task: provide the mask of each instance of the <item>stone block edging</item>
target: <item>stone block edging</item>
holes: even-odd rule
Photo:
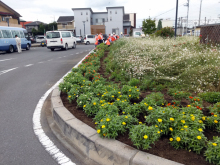
[[[101,165],[182,165],[182,164],[150,154],[140,151],[125,144],[119,141],[110,139],[104,139],[100,138],[96,130],[87,125],[78,119],[67,110],[64,106],[60,97],[60,92],[57,86],[53,91],[51,97],[51,108],[54,120],[61,130],[66,137],[71,140],[72,144],[84,155]]]

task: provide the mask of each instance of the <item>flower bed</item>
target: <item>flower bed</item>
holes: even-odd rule
[[[131,79],[127,84],[115,83],[111,81],[107,81],[104,77],[97,72],[100,67],[100,59],[104,56],[104,52],[108,47],[101,45],[97,47],[96,51],[88,56],[78,68],[74,68],[71,73],[64,78],[64,82],[59,85],[61,91],[68,94],[68,100],[72,102],[76,100],[78,107],[83,109],[87,116],[92,117],[96,125],[97,133],[99,133],[101,137],[110,138],[115,138],[129,132],[129,137],[136,147],[142,149],[148,149],[152,147],[152,144],[164,136],[168,136],[171,145],[176,149],[183,148],[189,151],[193,151],[199,154],[205,150],[205,155],[210,162],[217,164],[219,160],[218,155],[220,147],[219,138],[215,137],[213,141],[208,141],[204,133],[204,129],[208,127],[220,132],[219,128],[220,116],[219,118],[220,103],[216,103],[213,107],[209,107],[211,116],[205,116],[203,113],[203,103],[202,98],[193,96],[189,93],[172,88],[167,92],[174,98],[171,103],[164,99],[164,95],[159,92],[154,92],[144,97],[141,95],[139,86],[141,82],[137,79]],[[182,99],[186,99],[189,103],[185,108],[181,104]],[[108,69],[108,64],[112,66],[112,64],[107,63],[107,67]],[[141,116],[143,120],[140,121]]]

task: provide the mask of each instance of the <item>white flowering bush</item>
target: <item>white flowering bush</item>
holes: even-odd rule
[[[212,91],[217,89],[219,85],[220,69],[219,65],[220,61],[220,51],[218,46],[209,46],[203,45],[198,43],[198,37],[183,37],[175,39],[167,39],[165,40],[159,37],[151,38],[140,39],[142,38],[124,38],[114,44],[111,52],[109,57],[111,60],[111,64],[107,63],[107,71],[112,72],[122,73],[125,78],[123,79],[131,79],[133,78],[142,79],[147,77],[151,79],[165,81],[169,81],[174,84],[184,86],[186,90],[191,89],[198,92],[208,91]]]

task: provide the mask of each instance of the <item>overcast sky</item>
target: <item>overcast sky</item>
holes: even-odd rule
[[[106,11],[106,7],[117,6],[124,6],[125,10],[125,13],[137,13],[137,27],[141,26],[143,18],[153,17],[166,19],[170,18],[171,20],[175,20],[175,14],[176,0],[114,0],[18,0],[1,0],[6,4],[16,11],[21,15],[22,15],[21,19],[28,21],[41,21],[45,23],[49,23],[53,21],[57,21],[59,16],[73,16],[74,14],[71,8],[92,8],[93,11],[96,12]],[[218,16],[220,13],[220,0],[203,0],[202,5],[201,19],[204,20],[206,16],[208,21],[208,19],[216,19],[212,21],[218,22]],[[190,0],[189,7],[189,19],[192,23],[199,19],[200,2],[201,0]],[[187,3],[187,0],[179,0],[179,10],[178,17],[187,17],[187,8],[182,4]]]

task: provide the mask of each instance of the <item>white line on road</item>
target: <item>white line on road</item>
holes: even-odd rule
[[[37,105],[34,112],[33,117],[33,129],[40,142],[44,147],[47,152],[56,160],[58,164],[63,165],[76,165],[76,164],[72,162],[69,158],[60,151],[57,147],[49,138],[44,132],[41,125],[41,113],[43,105],[45,101],[48,96],[52,91],[52,90],[56,88],[63,79],[69,72],[65,75],[52,87],[42,96]],[[88,55],[86,55],[75,67],[74,65],[75,69]],[[50,149],[53,148],[52,150]]]
[[[84,52],[79,52],[82,53]]]
[[[10,69],[7,70],[1,71],[0,70],[0,75],[1,75],[10,71],[17,69],[18,67]]]
[[[11,58],[9,59],[0,60],[0,62],[5,61],[11,60],[16,58]]]
[[[61,58],[63,57],[59,57],[57,58]]]
[[[73,55],[75,54],[71,54],[69,55]]]
[[[65,57],[67,56],[62,56]]]
[[[29,64],[27,65],[24,66],[27,67],[34,65],[35,64]]]
[[[78,54],[79,54],[79,52],[75,53]]]
[[[54,59],[51,59],[47,61],[52,61]]]
[[[40,63],[45,63],[43,61],[41,62],[37,62]]]

